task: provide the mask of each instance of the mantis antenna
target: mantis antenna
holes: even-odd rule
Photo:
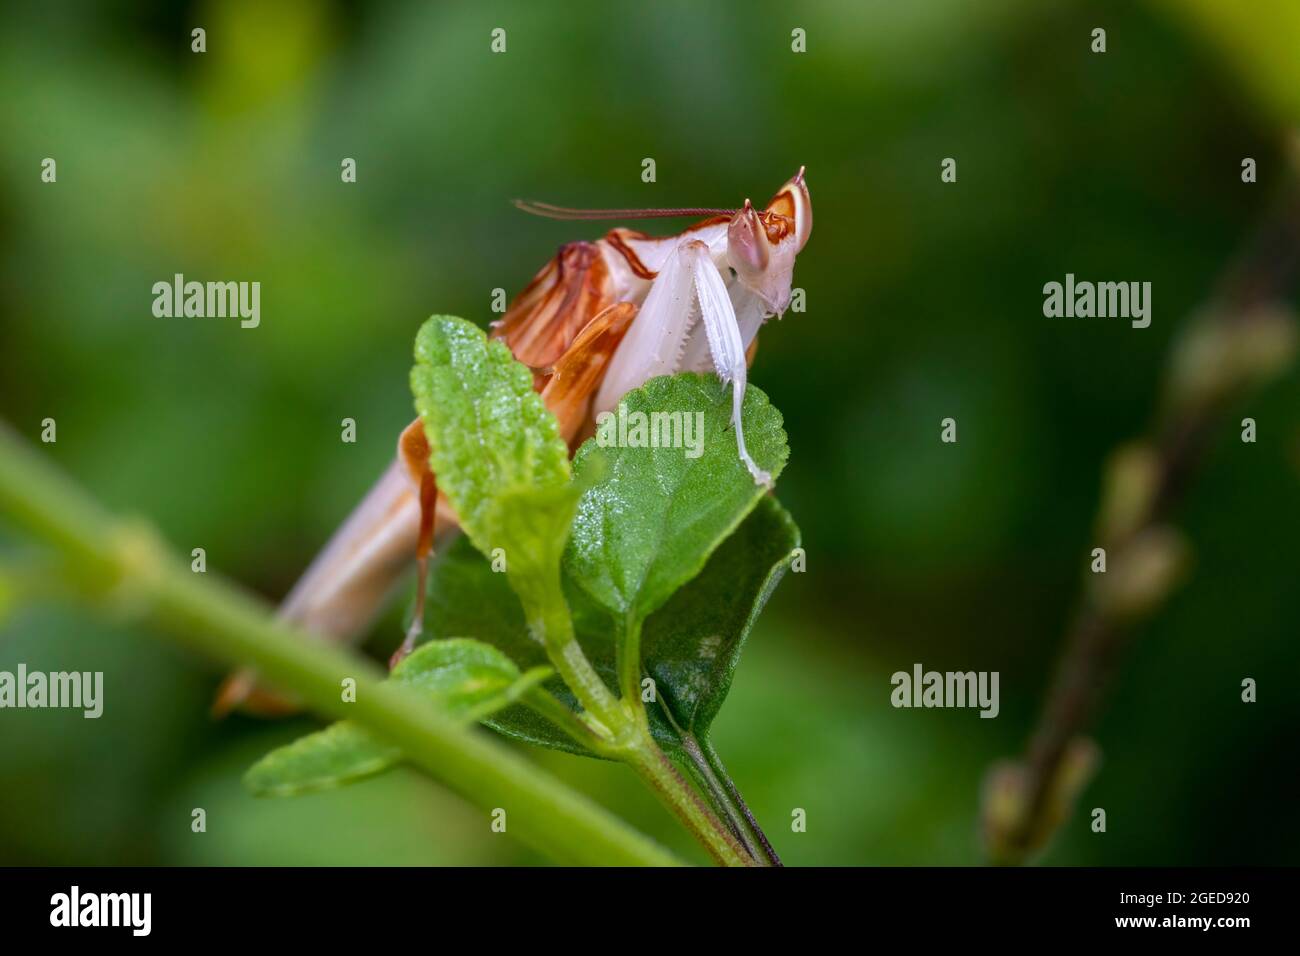
[[[542,217],[563,220],[599,220],[718,216],[733,216],[737,210],[733,209],[698,207],[623,209],[578,209],[558,206],[547,203],[515,199],[512,204],[524,212]]]

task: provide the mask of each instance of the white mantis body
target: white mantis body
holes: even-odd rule
[[[733,388],[732,422],[739,456],[757,483],[770,486],[772,478],[753,461],[745,445],[741,416],[748,367],[761,324],[785,311],[790,302],[794,263],[812,231],[811,203],[802,167],[760,212],[747,200],[739,211],[698,209],[582,211],[520,202],[527,211],[564,219],[636,218],[713,214],[675,235],[657,238],[626,228],[614,228],[600,240],[567,243],[522,292],[492,329],[519,361],[533,368],[536,385],[572,448],[593,432],[596,415],[614,409],[623,394],[656,376],[685,371],[714,371]],[[436,488],[419,419],[403,432],[397,458],[299,580],[280,608],[280,617],[328,639],[350,642],[363,632],[415,555],[421,568],[415,622],[396,658],[412,647],[422,618],[425,565],[434,545],[457,531],[455,513]],[[272,712],[284,709],[282,700],[257,689],[253,674],[243,671],[228,680],[215,705],[222,711],[243,703],[251,709]]]

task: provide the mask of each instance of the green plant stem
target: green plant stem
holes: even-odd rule
[[[557,565],[546,572],[538,585],[518,592],[524,605],[530,631],[540,640],[557,672],[585,710],[609,731],[611,744],[626,745],[632,742],[627,731],[627,716],[624,709],[589,662],[575,636],[571,615],[564,597]]]
[[[728,773],[711,741],[706,738],[701,744],[693,735],[686,735],[683,741],[689,755],[694,763],[697,754],[703,762],[711,788],[720,788],[720,798],[730,818],[739,817],[739,827],[746,841],[753,847],[754,856],[762,862],[775,866],[782,866],[781,860]]]
[[[571,615],[561,589],[557,567],[555,577],[546,576],[543,586],[520,593],[532,632],[540,637],[557,671],[590,716],[596,718],[609,732],[609,744],[603,754],[627,763],[638,772],[664,804],[721,866],[753,865],[754,860],[717,815],[679,773],[653,740],[639,693],[639,644],[635,658],[637,666],[629,683],[623,680],[624,698],[615,698],[588,660],[574,634]],[[626,673],[626,667],[620,663],[620,670]],[[570,730],[567,722],[560,728]]]
[[[674,717],[671,708],[661,699],[662,714],[676,732],[686,758],[685,767],[699,790],[708,796],[713,809],[721,816],[725,817],[730,830],[750,856],[760,866],[782,866],[780,859],[732,780],[715,749],[707,739],[702,743],[695,735],[680,725]]]
[[[622,754],[610,745],[607,729],[597,723],[594,727],[588,715],[581,716],[541,687],[530,690],[521,701],[533,711],[569,735],[575,742],[599,755],[612,760],[621,760]]]
[[[697,752],[693,754],[688,749],[687,754],[689,759],[682,764],[687,774],[698,790],[706,796],[715,812],[724,819],[732,833],[750,856],[761,863],[757,843],[747,834],[741,818],[735,807],[731,806],[726,797],[725,791]]]
[[[641,618],[636,614],[630,611],[625,614],[622,638],[616,642],[617,654],[616,664],[619,676],[620,692],[627,705],[631,710],[643,732],[648,733],[649,729],[648,718],[641,700],[641,680],[642,676],[641,647]]]
[[[628,761],[652,789],[721,866],[754,866],[756,862],[717,815],[711,811],[658,747],[648,737],[645,746],[635,751]]]
[[[323,715],[354,720],[395,743],[418,766],[481,809],[506,808],[508,831],[555,861],[579,865],[675,865],[681,861],[596,804],[477,731],[460,728],[406,688],[381,682],[382,673],[372,663],[319,642],[274,620],[260,602],[213,574],[196,574],[170,554],[148,528],[115,520],[71,481],[30,450],[4,423],[0,423],[0,508],[31,535],[53,546],[67,558],[69,571],[80,592],[127,607],[187,645],[230,664],[255,666],[268,680],[294,692]],[[356,702],[344,702],[339,688],[346,677],[356,680]]]

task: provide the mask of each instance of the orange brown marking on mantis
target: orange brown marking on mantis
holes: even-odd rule
[[[643,232],[626,228],[618,228],[607,233],[604,240],[612,249],[622,255],[632,272],[642,280],[653,281],[659,273],[646,267],[637,254],[628,244],[627,239],[636,240],[655,241],[655,237]],[[730,222],[734,214],[721,214],[699,220],[677,234],[677,237],[684,237],[694,232],[713,226]]]
[[[711,226],[717,225],[730,222],[734,215],[718,215],[700,220],[687,227],[681,234],[683,235],[692,232]]]
[[[399,438],[398,451],[412,482],[418,485],[424,472],[430,470],[429,461],[430,447],[421,420],[417,418],[403,430]]]
[[[783,193],[773,205],[779,205],[783,208],[788,206],[790,210],[789,215],[779,212],[774,212],[771,208],[757,214],[763,226],[769,242],[774,245],[794,232],[794,205],[788,194]]]
[[[605,236],[605,241],[626,260],[629,267],[635,275],[644,280],[652,280],[657,277],[657,273],[647,268],[633,250],[624,242],[624,236],[630,231],[624,230],[612,230]],[[642,234],[630,236],[633,238],[650,238]]]
[[[418,486],[420,510],[420,524],[416,556],[420,559],[427,558],[432,551],[435,529],[438,493],[435,475],[429,464],[430,447],[421,421],[417,419],[402,432],[399,441],[399,452],[411,478]]]
[[[796,214],[796,205],[793,197],[787,189],[783,189],[771,200],[765,212],[772,213],[785,218],[793,222]]]

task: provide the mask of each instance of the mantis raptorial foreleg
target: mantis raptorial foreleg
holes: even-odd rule
[[[688,244],[678,253],[692,258],[695,290],[715,370],[723,382],[733,385],[733,402],[732,423],[735,430],[739,455],[757,483],[772,487],[771,474],[759,468],[748,453],[744,440],[742,420],[742,404],[747,385],[746,349],[731,299],[718,269],[703,243],[694,242]]]
[[[739,456],[757,483],[771,486],[771,476],[756,465],[745,446],[741,412],[747,381],[746,347],[729,292],[705,242],[690,240],[678,246],[664,264],[648,292],[639,315],[616,354],[596,402],[597,410],[611,410],[623,393],[655,376],[683,370],[683,360],[697,316],[702,319],[712,365],[723,382],[733,385],[732,423],[735,430]]]
[[[691,259],[682,255],[680,246],[665,259],[645,296],[638,315],[620,344],[597,394],[595,405],[596,411],[612,410],[626,392],[659,375],[671,374],[678,370],[693,321],[691,306],[694,296],[689,266]]]

